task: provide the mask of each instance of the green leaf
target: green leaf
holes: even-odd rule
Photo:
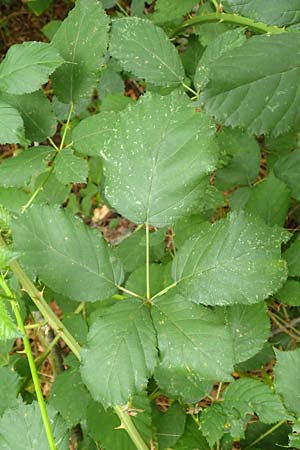
[[[259,380],[243,378],[230,384],[228,388],[226,389],[222,403],[215,403],[210,407],[204,410],[200,417],[201,430],[212,447],[218,439],[220,439],[225,432],[229,432],[233,438],[239,438],[244,437],[244,425],[255,412],[263,423],[269,424],[288,419],[289,417],[278,395],[273,392],[270,388]]]
[[[263,36],[255,36],[247,40],[245,44],[228,52],[210,65],[209,70],[211,82],[205,89],[201,98],[208,112],[216,116],[217,120],[228,126],[238,126],[246,128],[248,132],[257,134],[270,133],[277,135],[293,129],[297,129],[299,120],[297,105],[299,101],[298,84],[300,69],[300,56],[296,57],[300,42],[300,35],[296,33],[284,33],[279,35]]]
[[[51,20],[50,22],[46,23],[47,24],[43,26],[41,30],[44,35],[45,35],[47,39],[52,40],[52,39],[59,28],[62,22],[61,20]]]
[[[36,402],[26,405],[25,403],[19,402],[18,408],[7,409],[0,421],[0,446],[1,450],[48,450],[49,447],[38,403]],[[69,438],[64,422],[54,409],[48,406],[47,409],[55,440],[57,444],[57,450],[69,450],[68,442]]]
[[[290,189],[292,197],[300,201],[300,177],[299,173],[300,169],[300,150],[296,150],[281,157],[275,164],[273,168],[275,175],[284,182],[285,182]]]
[[[32,194],[37,190],[42,183],[44,186],[35,201],[35,204],[39,204],[41,205],[46,204],[54,206],[55,205],[62,205],[67,199],[70,190],[70,186],[62,184],[56,177],[55,172],[51,174],[48,179],[50,169],[52,168],[48,168],[47,170],[34,179],[34,185],[32,189]],[[47,177],[47,181],[44,183],[44,181]]]
[[[85,183],[87,179],[88,173],[88,164],[86,160],[75,155],[72,149],[65,149],[60,152],[56,160],[55,174],[57,178],[60,182],[64,184],[71,183]]]
[[[48,9],[53,3],[53,0],[30,0],[26,3],[28,4],[28,8],[36,15],[38,16]]]
[[[264,302],[253,305],[235,305],[227,307],[220,307],[216,308],[216,312],[227,327],[231,336],[234,355],[234,362],[237,364],[247,360],[252,357],[262,349],[269,336],[270,330],[270,324],[266,306]]]
[[[241,212],[237,213],[233,212],[224,219],[218,221],[214,224],[205,223],[199,226],[198,234],[187,241],[178,251],[173,263],[173,277],[178,286],[179,291],[189,300],[207,305],[228,305],[236,303],[246,304],[257,303],[266,298],[281,287],[287,276],[286,264],[281,258],[280,246],[287,236],[276,228],[270,228],[257,218],[252,218]]]
[[[214,136],[214,125],[206,115],[195,111],[186,96],[178,92],[165,97],[147,94],[135,105],[120,113],[118,128],[115,132],[112,140],[103,151],[105,183],[105,195],[110,204],[120,213],[134,222],[139,223],[148,222],[157,227],[165,226],[189,214],[199,207],[199,202],[205,191],[205,175],[215,168],[218,153]]]
[[[120,420],[112,409],[104,410],[100,403],[91,402],[88,408],[87,415],[88,430],[94,440],[107,450],[136,450],[136,447],[131,440],[126,430],[120,427]],[[146,443],[150,442],[152,436],[151,417],[151,409],[147,395],[144,393],[134,396],[130,403],[133,413],[131,419],[139,432]]]
[[[265,438],[261,439],[258,445],[260,445],[257,450],[274,450],[275,448],[286,447],[288,443],[288,435],[291,431],[291,427],[286,424],[282,425],[270,434],[268,432],[270,429],[270,425],[265,425],[258,421],[256,421],[248,426],[245,435],[245,440],[241,441],[242,448],[245,448],[253,443],[257,439],[266,434]],[[251,447],[251,450],[256,450],[257,447]]]
[[[214,312],[200,305],[186,301],[181,295],[169,293],[157,299],[152,309],[152,314],[154,326],[157,332],[161,363],[163,368],[174,369],[186,367],[189,372],[196,372],[199,376],[200,381],[220,380],[229,381],[233,366],[233,352],[232,339],[224,323],[224,319]]]
[[[185,430],[184,433],[174,446],[174,450],[189,450],[193,449],[210,450],[207,442],[193,418],[188,415],[187,417]]]
[[[125,404],[135,394],[139,393],[146,387],[148,378],[152,375],[157,359],[156,338],[148,309],[140,301],[133,299],[125,299],[107,310],[104,315],[94,322],[89,332],[87,344],[82,353],[82,366],[81,371],[83,379],[95,400],[100,401],[105,408],[119,404]]]
[[[108,66],[102,73],[101,75],[100,82],[98,87],[99,93],[100,98],[102,99],[106,96],[112,94],[123,94],[124,92],[125,87],[124,82],[122,78],[112,67]]]
[[[17,156],[9,158],[3,161],[0,166],[0,185],[6,187],[22,187],[29,183],[32,178],[45,171],[49,157],[53,152],[53,148],[46,146],[42,146],[40,147],[33,147],[18,154]]]
[[[113,249],[117,256],[122,262],[125,272],[128,273],[133,272],[145,264],[146,248],[146,243],[145,230],[140,230],[134,232],[122,240],[118,246]],[[162,259],[165,253],[165,229],[162,229],[150,234],[150,242],[149,251],[150,249],[149,260],[151,264]]]
[[[155,371],[155,378],[159,385],[161,392],[169,397],[182,399],[184,403],[195,403],[201,400],[211,392],[212,388],[212,381],[203,381],[201,376],[197,371],[184,367],[178,367],[170,368],[160,364]]]
[[[12,319],[11,315],[8,313],[6,303],[9,304],[6,299],[0,297],[0,341],[6,340],[14,338],[20,337],[20,332],[19,332],[17,327]],[[5,266],[2,262],[2,250],[0,250],[0,268],[4,268]]]
[[[2,416],[6,409],[16,407],[17,405],[17,396],[19,391],[20,385],[20,377],[12,370],[7,367],[0,367],[0,382],[1,386],[0,407],[0,417]],[[3,301],[0,301],[0,306]],[[2,316],[0,320],[2,320]]]
[[[9,230],[10,226],[10,214],[8,210],[2,205],[0,203],[0,228],[2,232],[6,232]]]
[[[24,129],[24,125],[23,120],[21,116],[17,110],[8,104],[0,101],[0,124],[1,122],[0,131],[0,144],[14,144],[19,143],[23,144],[25,142]]]
[[[195,0],[186,0],[183,2],[175,2],[175,4],[173,0],[158,0],[155,5],[155,11],[152,18],[155,23],[160,23],[169,22],[179,18],[191,11],[192,9],[197,3]]]
[[[296,240],[294,240],[287,250],[283,253],[283,257],[286,261],[288,266],[288,272],[289,276],[294,277],[299,277],[300,275],[300,235],[299,235]]]
[[[293,426],[293,429],[292,434],[289,435],[289,447],[296,449],[300,449],[300,427],[299,422]]]
[[[175,87],[180,85],[184,79],[184,70],[179,56],[177,51],[163,30],[152,23],[148,20],[134,17],[113,20],[112,27],[110,49],[111,55],[120,61],[124,70],[131,72],[140,79],[144,79],[148,82],[158,86],[166,86]]]
[[[66,422],[69,429],[77,425],[85,417],[88,404],[90,400],[90,396],[85,387],[81,379],[78,365],[77,367],[68,369],[69,370],[63,372],[56,377],[51,389],[49,404],[53,406],[62,416]]]
[[[38,91],[30,94],[18,95],[13,95],[0,93],[0,99],[15,108],[20,114],[24,122],[25,134],[26,138],[31,141],[41,142],[45,140],[46,138],[55,134],[57,123],[56,119],[52,110],[52,105],[42,91]]]
[[[108,19],[100,2],[96,0],[77,0],[75,7],[61,25],[55,35],[52,41],[53,47],[59,50],[66,63],[56,71],[52,78],[55,93],[61,102],[66,103],[72,102],[77,103],[86,98],[90,97],[100,77],[100,67],[103,61],[103,57],[106,51],[108,39]]]
[[[0,202],[8,211],[13,212],[19,213],[21,212],[21,208],[25,205],[29,198],[28,194],[18,189],[14,188],[4,188],[0,187]]]
[[[12,94],[23,94],[33,92],[39,89],[41,85],[47,82],[50,74],[64,62],[58,51],[49,44],[40,42],[25,42],[21,44],[15,44],[9,49],[3,61],[0,65],[0,91]]]
[[[218,189],[223,190],[227,190],[237,185],[249,185],[256,180],[259,172],[261,157],[260,149],[258,144],[252,136],[249,136],[238,129],[225,129],[217,134],[217,139],[221,152],[225,152],[225,167],[220,168],[216,173],[216,179],[215,184]],[[226,162],[226,158],[230,158],[228,162]]]
[[[295,306],[300,306],[300,285],[299,281],[291,280],[288,279],[282,287],[275,295],[276,298],[281,302],[288,305]]]
[[[173,403],[166,412],[161,412],[156,408],[154,411],[153,420],[153,424],[156,430],[156,434],[158,442],[159,450],[168,449],[173,447],[184,432],[185,425],[186,419],[186,415],[184,410],[182,406],[177,403]]]
[[[292,351],[280,351],[274,348],[276,356],[276,364],[274,369],[275,381],[275,388],[277,393],[280,394],[287,409],[292,412],[298,417],[300,413],[300,399],[297,393],[299,388],[300,380],[300,348]]]
[[[150,289],[151,297],[155,295],[171,284],[172,280],[170,272],[170,264],[165,265],[161,264],[150,264],[149,268],[150,276]],[[136,293],[145,298],[147,290],[146,285],[146,267],[144,263],[143,265],[133,272],[129,276],[125,286],[129,290]],[[145,254],[144,259],[145,261]]]
[[[239,29],[231,30],[227,31],[218,36],[208,45],[203,54],[197,66],[194,79],[194,83],[197,89],[203,89],[209,80],[209,68],[210,64],[226,53],[227,51],[238,47],[245,43],[246,39],[245,32],[243,29],[237,28]]]
[[[246,203],[245,210],[262,218],[268,226],[276,225],[283,226],[286,218],[290,203],[290,192],[286,184],[280,180],[271,172],[269,176],[262,182],[258,184],[252,189],[250,197]]]
[[[288,2],[285,0],[276,0],[272,2],[257,0],[223,0],[222,4],[227,12],[238,14],[248,17],[258,22],[263,22],[270,25],[276,25],[280,27],[300,22],[300,0],[289,0]]]
[[[110,250],[100,233],[87,227],[77,218],[56,207],[40,206],[34,206],[12,223],[15,248],[22,254],[21,261],[28,270],[35,273],[51,288],[57,292],[78,301],[94,301],[107,298],[117,292],[116,284],[121,282],[122,272],[115,257],[111,256]],[[116,264],[114,269],[112,263]]]
[[[74,148],[79,152],[86,155],[99,156],[103,147],[109,143],[111,136],[116,130],[117,115],[113,112],[108,112],[102,113],[101,113],[88,117],[80,122],[72,131],[72,139]]]

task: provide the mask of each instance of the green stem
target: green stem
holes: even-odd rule
[[[67,133],[71,119],[73,111],[74,111],[74,106],[72,102],[71,104],[67,120],[59,148],[56,145],[51,138],[48,138],[49,141],[54,148],[55,148],[56,152],[55,156],[51,159],[52,165],[47,175],[33,193],[28,201],[22,208],[22,213],[24,213],[29,206],[33,203],[36,198],[43,189],[53,172],[55,168],[55,160],[59,152],[63,149]]]
[[[15,260],[10,263],[10,267],[12,271],[20,283],[24,291],[28,293],[34,303],[43,316],[47,320],[49,324],[54,330],[58,334],[59,334],[69,347],[77,358],[80,359],[80,346],[71,334],[62,323],[47,303],[42,294],[34,285],[20,266],[18,262]],[[0,247],[4,247],[7,245],[0,234]]]
[[[140,296],[140,295],[133,292],[127,289],[122,286],[118,285],[117,288],[123,292],[124,292],[131,296],[139,299],[144,301],[145,300],[144,297]]]
[[[154,300],[154,299],[163,295],[169,291],[171,289],[172,289],[177,286],[178,282],[174,282],[174,283],[168,286],[161,291],[157,293],[157,294],[152,297],[152,300]]]
[[[147,220],[146,224],[145,229],[146,227],[146,296],[147,300],[150,300],[151,296],[150,287],[150,243],[149,228],[149,224]]]
[[[131,418],[126,410],[121,406],[115,406],[114,409],[119,418],[120,418],[122,427],[124,427],[138,450],[149,450],[148,446],[145,443],[136,428]]]
[[[233,24],[246,27],[258,33],[277,34],[286,32],[285,28],[280,28],[276,26],[269,26],[265,24],[260,22],[256,22],[252,19],[241,16],[234,14],[216,12],[212,13],[194,17],[186,21],[172,33],[171,37],[176,36],[187,28],[192,26],[197,25],[208,23],[213,23],[220,22]]]
[[[15,260],[10,263],[10,268],[24,289],[32,299],[35,305],[57,334],[61,336],[61,337],[79,361],[81,360],[81,348],[76,340],[55,314],[44,299],[42,294],[34,285],[20,266],[18,262]],[[149,450],[149,449],[136,429],[134,424],[132,421],[130,416],[125,412],[121,406],[115,406],[114,410],[121,420],[123,426],[137,447],[138,450]],[[0,247],[5,247],[6,245],[0,233]]]
[[[287,421],[283,420],[281,421],[272,427],[264,433],[258,437],[255,441],[251,442],[245,449],[246,450],[252,447],[258,443],[266,437],[273,433],[273,432],[284,424]]]
[[[31,349],[30,342],[25,329],[22,318],[18,303],[14,295],[11,291],[4,279],[5,278],[0,277],[0,285],[4,291],[7,296],[8,294],[11,298],[11,303],[14,314],[15,315],[18,327],[21,332],[25,350],[27,357],[34,386],[41,413],[44,426],[47,438],[49,444],[50,450],[57,450],[46,406],[42,392],[36,367],[33,355]]]

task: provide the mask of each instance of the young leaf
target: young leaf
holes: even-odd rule
[[[125,70],[131,72],[139,78],[158,86],[164,86],[175,87],[180,85],[184,79],[184,70],[179,56],[177,51],[163,30],[152,23],[148,20],[135,17],[113,20],[111,36],[110,52],[113,57],[119,60]]]
[[[48,450],[49,447],[38,403],[34,402],[30,404],[19,402],[18,408],[7,409],[0,420],[0,448],[4,450]],[[65,425],[62,419],[52,407],[48,406],[47,409],[55,440],[57,444],[57,450],[69,450],[68,442],[69,438]]]
[[[61,25],[55,35],[52,41],[52,46],[57,49],[64,58],[66,63],[56,71],[52,78],[54,90],[57,96],[61,102],[66,103],[72,102],[77,103],[83,99],[90,97],[100,77],[100,67],[103,61],[103,57],[107,49],[108,35],[108,19],[99,0],[77,0],[75,7]]]
[[[37,91],[30,94],[18,95],[5,94],[0,92],[0,100],[2,100],[17,110],[18,110],[24,122],[25,134],[26,138],[31,141],[42,142],[48,137],[54,135],[56,130],[57,122],[53,112],[51,103],[43,93],[42,91]]]
[[[298,0],[278,0],[274,3],[267,1],[263,2],[260,0],[223,0],[222,3],[226,12],[237,14],[253,19],[254,21],[261,22],[272,25],[276,25],[280,27],[293,24],[294,23],[299,23],[300,19],[300,1]]]
[[[17,406],[17,397],[20,386],[20,378],[17,373],[7,367],[0,367],[0,383],[1,387],[0,406],[0,417],[2,416],[6,409],[13,408]],[[2,318],[0,318],[1,323]]]
[[[292,351],[280,351],[274,348],[277,362],[274,369],[275,381],[275,388],[277,393],[280,394],[287,409],[292,412],[298,417],[300,413],[300,400],[299,395],[294,395],[298,392],[300,381],[300,348]]]
[[[88,117],[80,122],[74,129],[72,132],[72,139],[74,148],[80,153],[93,156],[100,156],[102,150],[105,145],[110,142],[111,136],[116,130],[117,115],[113,112],[101,112],[101,113]]]
[[[81,371],[83,379],[95,400],[100,401],[105,408],[115,405],[124,404],[135,394],[142,391],[146,386],[148,379],[152,374],[157,361],[156,338],[149,311],[139,300],[129,299],[118,303],[106,311],[104,315],[94,322],[90,330],[86,347],[82,353],[82,364]]]
[[[22,255],[21,260],[25,268],[36,274],[51,288],[57,292],[78,301],[94,301],[107,298],[117,292],[116,284],[120,284],[122,274],[116,258],[112,258],[109,248],[100,233],[87,227],[77,218],[56,207],[44,206],[33,207],[12,223],[14,246]]]
[[[25,142],[24,129],[24,125],[23,120],[21,116],[17,110],[8,104],[0,101],[0,124],[1,122],[0,131],[0,144],[10,144],[19,143],[23,144]]]
[[[260,134],[267,133],[278,135],[298,127],[298,111],[297,106],[300,96],[298,89],[298,81],[300,70],[300,56],[295,57],[300,43],[300,37],[298,33],[284,33],[279,35],[263,36],[255,36],[247,40],[245,44],[228,52],[209,65],[210,83],[203,92],[202,99],[206,109],[225,125],[244,127],[250,133]]]
[[[257,303],[266,298],[281,287],[287,276],[286,264],[280,257],[280,246],[287,236],[276,228],[270,228],[257,218],[250,218],[244,212],[237,213],[233,212],[224,219],[219,221],[212,225],[205,223],[199,227],[198,235],[194,236],[184,244],[178,252],[173,263],[173,277],[178,286],[179,291],[189,300],[207,305],[228,305],[236,303],[246,304]]]
[[[215,168],[218,155],[214,134],[214,125],[206,115],[195,111],[185,95],[175,92],[168,96],[162,97],[155,95],[147,94],[135,105],[120,113],[118,127],[111,142],[103,151],[105,183],[105,196],[113,207],[124,216],[137,223],[148,222],[154,226],[161,227],[172,223],[176,220],[187,215],[195,208],[199,207],[199,202],[205,191],[205,175]]]
[[[48,157],[53,153],[53,148],[46,146],[39,147],[33,147],[20,153],[15,157],[8,158],[1,163],[0,168],[0,185],[6,187],[23,187],[30,182],[31,178],[36,176],[46,170]]]
[[[60,182],[64,184],[73,183],[85,183],[87,179],[88,173],[88,164],[86,160],[75,155],[72,149],[65,149],[60,152],[56,160],[55,174],[57,178]]]
[[[0,91],[12,94],[23,94],[33,92],[39,89],[41,85],[47,82],[50,74],[64,62],[58,51],[49,44],[40,42],[23,42],[25,43],[13,45],[8,51],[3,61],[0,65]]]

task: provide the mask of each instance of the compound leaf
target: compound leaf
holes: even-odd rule
[[[198,233],[186,242],[179,250],[173,262],[173,277],[178,286],[179,291],[187,298],[195,302],[207,305],[228,305],[236,303],[246,304],[257,303],[266,298],[281,287],[287,276],[286,264],[281,258],[280,246],[287,236],[276,228],[270,228],[257,218],[251,218],[242,211],[238,213],[234,212],[214,224],[205,223],[199,226]]]
[[[42,205],[33,207],[12,223],[12,227],[14,235],[14,246],[22,255],[21,260],[26,268],[37,275],[51,288],[57,292],[78,301],[94,301],[107,298],[117,292],[116,284],[120,283],[122,275],[115,257],[112,258],[110,250],[100,233],[87,227],[77,218],[57,207]],[[112,268],[112,259],[116,265]]]
[[[13,45],[8,51],[4,60],[0,65],[0,91],[12,94],[23,94],[33,92],[39,89],[41,85],[47,82],[51,73],[65,61],[59,54],[58,50],[54,48],[49,44],[40,42],[23,42],[25,43]]]
[[[15,324],[7,310],[5,299],[4,299],[0,297],[0,341],[16,338],[21,336]],[[1,256],[2,251],[0,249],[0,266],[2,269],[3,265],[1,264],[2,254]]]
[[[110,308],[97,320],[93,324],[88,335],[87,345],[82,354],[82,364],[81,371],[83,379],[94,399],[102,403],[105,408],[119,404],[125,404],[135,394],[139,393],[146,387],[148,378],[152,375],[157,359],[156,338],[149,311],[140,301],[133,299],[126,299]]]
[[[120,113],[118,126],[111,141],[103,153],[105,182],[105,196],[112,206],[120,213],[136,223],[148,222],[154,226],[161,227],[169,224],[187,215],[199,207],[199,202],[204,195],[206,187],[205,175],[215,168],[218,155],[214,134],[214,125],[208,117],[203,113],[196,112],[185,95],[174,91],[172,94],[164,97],[156,95],[147,94],[135,105]]]
[[[152,23],[148,20],[135,17],[113,20],[111,36],[110,51],[112,56],[119,60],[125,70],[131,72],[138,77],[158,86],[166,86],[175,87],[180,85],[184,79],[184,70],[181,60],[177,51],[163,30]]]
[[[300,150],[296,150],[281,157],[275,164],[273,168],[275,175],[281,180],[286,183],[289,188],[291,192],[291,196],[300,202]]]
[[[181,17],[187,13],[192,10],[192,9],[196,4],[195,0],[186,0],[183,2],[175,2],[175,4],[173,0],[158,0],[155,5],[155,11],[152,18],[155,23],[161,23],[168,22],[172,21]]]
[[[61,25],[55,35],[52,41],[53,47],[58,49],[64,58],[66,63],[56,71],[52,78],[54,90],[57,96],[61,102],[66,103],[72,102],[77,103],[83,99],[90,97],[100,77],[100,68],[107,48],[108,36],[108,19],[100,2],[96,0],[78,0],[75,7]]]

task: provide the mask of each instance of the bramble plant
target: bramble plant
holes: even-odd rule
[[[300,197],[300,151],[298,145],[300,87],[300,0],[226,0],[222,1],[158,0],[149,10],[141,0],[128,2],[78,0],[64,22],[50,24],[45,33],[51,42],[27,42],[11,46],[0,65],[0,142],[3,146],[0,169],[0,450],[63,450],[68,448],[118,450],[227,450],[232,449],[273,450],[279,446],[300,449],[300,351],[299,347],[300,265],[299,213]],[[121,226],[114,239],[104,239],[101,209],[111,210],[111,228]],[[43,364],[48,358],[51,371],[51,394],[44,390]],[[40,342],[40,354],[33,349],[33,342]]]

